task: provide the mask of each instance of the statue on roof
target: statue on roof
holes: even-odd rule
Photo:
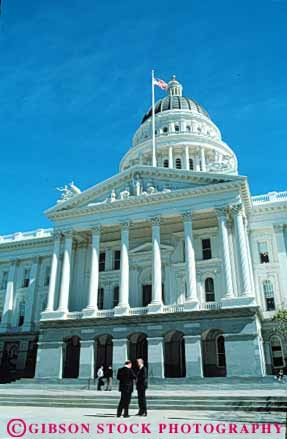
[[[56,190],[60,192],[61,192],[61,196],[57,201],[57,203],[65,202],[66,201],[81,193],[81,190],[75,185],[74,184],[73,180],[72,182],[67,185],[65,185],[62,187],[57,187]]]

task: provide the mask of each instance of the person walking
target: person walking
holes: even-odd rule
[[[98,369],[97,374],[98,381],[97,390],[99,391],[103,390],[101,389],[104,384],[103,378],[104,376],[104,367],[102,366]]]
[[[148,386],[148,374],[147,369],[144,365],[144,363],[143,359],[139,358],[138,360],[137,358],[137,363],[138,369],[136,377],[136,386],[138,397],[138,402],[139,410],[137,415],[142,416],[147,416],[146,390]]]
[[[132,369],[132,363],[129,359],[125,363],[124,367],[118,369],[117,376],[118,381],[119,379],[119,390],[121,393],[121,397],[117,409],[117,417],[120,417],[122,415],[122,411],[124,411],[124,416],[125,418],[129,417],[129,406],[133,389],[133,383],[136,377]]]
[[[109,366],[106,370],[105,374],[106,382],[106,386],[105,391],[111,391],[112,389],[113,373],[113,371],[112,366]]]

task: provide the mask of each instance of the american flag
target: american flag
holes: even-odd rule
[[[168,86],[168,85],[164,80],[160,79],[158,79],[154,78],[153,85],[156,85],[163,90],[166,90]]]

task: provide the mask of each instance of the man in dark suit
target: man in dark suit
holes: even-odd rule
[[[143,359],[139,358],[137,361],[138,370],[136,378],[136,385],[138,396],[138,400],[139,410],[138,415],[141,416],[147,416],[146,392],[146,390],[148,386],[148,374],[147,369],[144,365],[144,363]]]
[[[131,398],[131,395],[133,391],[133,382],[136,377],[132,369],[132,364],[129,360],[125,362],[124,367],[118,369],[117,376],[118,381],[119,379],[119,390],[121,393],[121,398],[117,410],[117,417],[121,416],[123,409],[124,411],[124,418],[129,417],[129,406]]]

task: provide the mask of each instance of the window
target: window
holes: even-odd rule
[[[30,277],[30,270],[31,269],[28,268],[24,269],[24,273],[23,277],[22,288],[26,288],[29,287]]]
[[[280,367],[284,367],[285,365],[282,348],[281,341],[279,337],[277,336],[273,336],[270,341],[271,346],[272,362],[274,368]]]
[[[191,128],[188,124],[186,127],[186,131],[189,132],[191,131]]]
[[[1,289],[3,290],[7,288],[8,278],[8,271],[4,271],[2,274],[1,285]]]
[[[211,240],[209,238],[207,239],[202,239],[202,256],[203,260],[207,260],[212,258],[211,244]]]
[[[98,291],[98,309],[101,310],[103,309],[104,301],[104,288],[99,288]]]
[[[23,299],[19,304],[19,314],[18,325],[19,327],[23,325],[25,316],[25,302]]]
[[[181,159],[180,158],[176,158],[176,169],[181,169],[182,167],[181,163]]]
[[[260,242],[258,245],[259,249],[259,253],[260,261],[261,265],[263,263],[269,263],[269,255],[267,242]]]
[[[152,285],[143,285],[142,290],[142,306],[144,307],[148,305],[151,301],[152,297]]]
[[[189,169],[192,170],[194,169],[194,166],[193,159],[189,159]]]
[[[275,309],[274,291],[272,282],[269,280],[265,280],[263,283],[263,289],[265,300],[266,310],[269,311],[274,311]]]
[[[166,133],[164,134],[168,133],[168,128],[166,127],[163,128],[163,133]]]
[[[105,271],[105,252],[101,252],[100,254],[99,261],[99,271]]]
[[[50,278],[50,273],[51,269],[50,266],[46,266],[45,268],[44,279],[44,285],[45,287],[49,286]]]
[[[217,366],[220,367],[226,367],[225,353],[225,349],[224,338],[221,334],[220,336],[218,336],[216,340],[217,358]]]
[[[121,254],[120,250],[116,250],[115,252],[114,250],[114,270],[119,270],[120,268],[120,262]]]
[[[175,132],[179,132],[180,130],[180,129],[179,125],[175,125]]]
[[[167,159],[165,159],[163,163],[163,167],[168,168],[169,166],[169,160]]]
[[[207,278],[205,281],[205,292],[206,302],[214,302],[215,300],[214,284],[214,280],[211,278]]]
[[[119,286],[115,286],[117,287],[114,287],[113,294],[113,307],[114,307],[118,306],[119,302]]]

